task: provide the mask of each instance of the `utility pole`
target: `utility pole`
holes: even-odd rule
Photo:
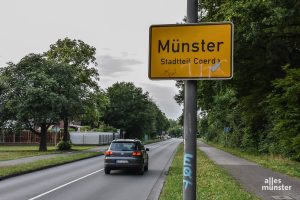
[[[196,200],[196,189],[197,139],[197,80],[222,80],[231,79],[233,75],[233,26],[232,22],[198,23],[198,0],[187,0],[187,24],[159,25],[150,25],[149,34],[150,41],[149,46],[149,65],[148,78],[155,80],[184,80],[184,148],[183,171],[183,200]],[[208,41],[212,41],[212,36],[218,45],[224,44],[221,49],[204,52],[202,60],[209,59],[216,56],[217,62],[212,63],[198,62],[197,54],[184,51],[184,44],[178,42],[172,43],[172,39],[176,38],[181,41],[189,41],[188,47],[195,45],[191,41],[196,41],[203,46],[205,43],[203,38]],[[182,63],[170,63],[162,62],[162,60],[169,60],[169,61],[181,59],[183,57],[187,59]],[[181,51],[174,51],[174,46],[170,47],[170,40],[172,45],[182,45]],[[206,46],[208,49],[211,44],[216,45],[210,42]]]
[[[197,129],[197,80],[186,80],[184,86],[184,147],[183,173],[183,200],[196,200],[196,160],[197,156],[196,152],[197,146],[197,135],[196,137]],[[187,0],[187,23],[198,23],[198,0]]]

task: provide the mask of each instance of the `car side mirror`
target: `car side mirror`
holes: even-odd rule
[[[149,151],[149,148],[146,148],[146,151]]]

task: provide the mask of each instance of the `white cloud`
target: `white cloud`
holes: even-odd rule
[[[134,70],[133,67],[138,64],[141,64],[142,62],[138,60],[126,58],[123,58],[113,57],[109,55],[102,55],[97,57],[97,61],[99,70],[100,71],[100,75],[105,76],[112,76],[116,74],[116,73],[129,72]]]
[[[22,1],[0,0],[0,42],[1,46],[0,51],[0,67],[9,61],[18,62],[19,59],[30,53],[41,53],[49,50],[49,45],[60,39],[67,37],[81,40],[90,45],[94,46],[97,50],[100,78],[100,84],[102,88],[106,88],[118,81],[130,81],[145,91],[147,90],[163,111],[171,118],[176,118],[181,114],[181,109],[176,103],[173,98],[176,93],[176,88],[174,82],[168,81],[150,81],[147,76],[148,66],[149,38],[149,27],[153,24],[170,24],[180,22],[186,14],[186,1],[176,0],[159,0],[143,1],[139,0],[121,1],[95,0],[86,1],[82,0],[42,0],[30,0]]]
[[[177,119],[180,115],[182,112],[182,108],[178,106],[178,105],[174,99],[174,96],[177,92],[176,88],[175,88],[171,86],[163,86],[153,83],[145,83],[141,85],[145,90],[149,92],[150,96],[154,101],[166,115],[170,118]],[[174,84],[175,86],[175,81]]]

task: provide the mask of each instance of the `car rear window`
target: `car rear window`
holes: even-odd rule
[[[110,150],[117,151],[132,151],[137,150],[137,146],[136,143],[132,142],[113,142],[110,147]]]

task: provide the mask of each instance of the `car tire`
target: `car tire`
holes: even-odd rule
[[[139,175],[143,175],[144,173],[144,166],[140,168],[138,173]]]
[[[111,169],[107,168],[104,169],[105,174],[110,174]]]

